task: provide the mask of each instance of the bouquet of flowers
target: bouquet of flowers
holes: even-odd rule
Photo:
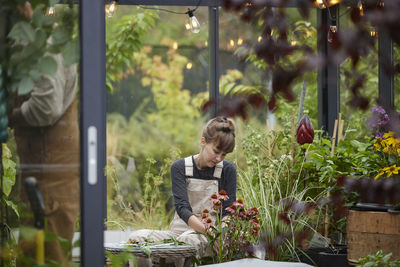
[[[221,190],[218,194],[212,194],[209,200],[213,202],[213,209],[216,213],[216,217],[214,220],[211,216],[210,211],[204,210],[202,214],[202,218],[203,222],[206,226],[206,236],[209,241],[208,245],[213,251],[213,261],[214,263],[216,258],[219,263],[252,256],[252,252],[251,245],[257,243],[259,238],[260,223],[257,217],[260,213],[256,207],[246,210],[242,199],[239,199],[226,209],[229,213],[223,218],[223,202],[229,199],[225,190]]]

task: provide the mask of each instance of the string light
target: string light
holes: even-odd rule
[[[150,7],[140,6],[139,7],[143,9],[148,9],[153,10],[162,11],[175,14],[185,14],[189,16],[189,17],[185,25],[186,30],[189,30],[193,32],[193,33],[197,33],[200,32],[200,24],[196,17],[195,18],[194,13],[200,5],[200,4],[202,0],[198,0],[196,7],[193,9],[189,9],[189,7],[187,12],[175,12],[175,11],[162,8],[154,8]]]
[[[192,69],[193,64],[190,62],[188,64],[187,62],[186,69],[190,70],[191,69]]]
[[[231,39],[230,42],[230,46],[232,46],[232,48],[235,44],[234,40]]]
[[[258,40],[256,41],[261,42],[262,38],[262,36],[258,36]]]
[[[336,37],[337,31],[337,26],[333,25],[331,25],[329,29],[328,36],[328,42],[331,43],[333,42]]]
[[[193,33],[197,33],[200,32],[200,24],[196,17],[195,18],[194,13],[195,9],[188,9],[187,13],[189,17],[188,24],[190,25],[190,29]]]
[[[110,18],[115,14],[116,10],[117,2],[115,1],[111,1],[110,3],[106,5],[105,10],[106,16]]]
[[[179,49],[178,48],[178,43],[176,42],[174,42],[172,48],[175,50]]]
[[[242,38],[238,38],[237,45],[239,45],[239,46],[243,44],[243,39]]]
[[[378,36],[378,32],[377,32],[375,27],[372,27],[370,31],[370,36],[373,37],[377,37]]]
[[[291,41],[291,46],[295,46],[297,42],[295,41]]]
[[[55,14],[55,10],[54,6],[49,6],[46,10],[45,15],[48,16],[54,16]]]
[[[208,45],[208,41],[205,41],[204,44],[206,48]]]
[[[359,0],[359,1],[357,5],[358,8],[361,16],[364,16],[364,10],[363,5],[361,0]]]
[[[321,9],[327,8],[327,7],[335,5],[340,3],[343,0],[315,0],[314,5]]]
[[[324,0],[316,0],[315,3],[317,7],[321,9],[326,8],[326,6],[324,2]]]

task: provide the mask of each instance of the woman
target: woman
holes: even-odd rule
[[[212,203],[209,199],[212,194],[218,192],[222,189],[226,191],[229,199],[223,203],[223,216],[226,213],[225,208],[231,205],[236,199],[236,169],[233,163],[224,160],[225,156],[229,153],[233,151],[235,144],[235,126],[233,120],[223,117],[217,117],[208,121],[203,130],[200,142],[201,146],[199,154],[180,159],[174,162],[171,167],[171,174],[172,190],[176,212],[173,220],[170,226],[170,231],[140,230],[133,232],[130,237],[130,241],[140,241],[146,238],[150,238],[154,240],[160,240],[174,237],[178,240],[195,246],[199,257],[205,256],[206,252],[207,239],[203,235],[193,234],[196,232],[205,233],[205,226],[201,220],[201,214],[204,209],[212,210]]]

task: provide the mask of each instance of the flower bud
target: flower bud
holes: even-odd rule
[[[313,142],[314,134],[314,129],[310,120],[307,114],[305,114],[301,119],[297,127],[296,135],[296,139],[299,144],[302,145],[306,143],[311,143]]]

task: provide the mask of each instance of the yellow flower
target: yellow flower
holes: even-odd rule
[[[377,179],[385,173],[384,169],[380,169],[378,174],[376,175],[374,179],[376,180]]]
[[[400,169],[400,167],[395,166],[397,165],[392,165],[392,166],[384,168],[385,170],[386,168],[386,173],[388,178],[389,177],[394,174],[398,174],[398,173]]]
[[[394,136],[394,132],[392,131],[388,131],[390,132],[384,133],[383,138],[386,139],[390,137],[393,137]]]

